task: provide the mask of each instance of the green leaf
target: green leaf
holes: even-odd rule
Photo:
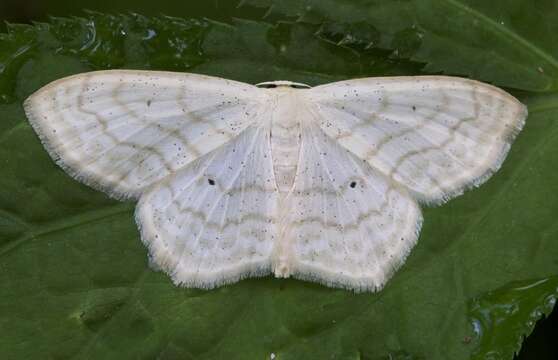
[[[462,0],[398,0],[394,1],[372,0],[242,0],[240,6],[262,8],[264,17],[270,19],[295,19],[302,22],[326,25],[324,35],[329,35],[328,27],[332,24],[338,28],[346,28],[343,32],[352,41],[366,42],[371,45],[393,50],[393,56],[407,58],[426,63],[424,70],[429,73],[442,73],[467,76],[503,86],[533,91],[558,91],[558,43],[552,35],[558,33],[558,3],[553,0],[538,0],[532,1],[518,0],[506,1]],[[369,37],[370,31],[362,31],[363,27],[367,29],[373,28],[372,33],[377,36]]]
[[[306,23],[239,21],[229,25],[211,21],[92,14],[86,19],[54,19],[48,24],[10,27],[0,41],[0,270],[0,359],[57,358],[265,359],[275,354],[277,359],[412,359],[467,359],[479,343],[464,341],[474,336],[468,313],[470,300],[517,280],[543,278],[558,273],[555,215],[558,211],[558,158],[553,156],[558,144],[558,94],[522,93],[522,99],[529,105],[530,116],[502,169],[488,183],[438,208],[425,209],[422,236],[407,262],[379,294],[357,294],[302,281],[267,278],[246,280],[210,291],[176,288],[166,275],[151,270],[133,218],[134,203],[119,203],[69,178],[47,155],[25,118],[21,103],[29,94],[56,78],[85,71],[115,67],[157,69],[203,73],[251,82],[282,78],[314,84],[361,76],[418,74],[421,64],[389,56],[389,52],[366,46],[363,40],[386,34],[353,30],[355,40],[338,41],[347,37],[344,26],[327,28],[333,39],[324,37],[325,26]],[[533,84],[531,73],[518,72],[515,83]],[[506,78],[499,77],[495,83],[506,86]]]
[[[480,343],[474,354],[473,359],[501,359],[512,358],[514,354],[519,352],[524,336],[529,335],[532,331],[537,320],[544,315],[548,316],[554,307],[558,293],[558,276],[536,280],[514,282],[472,300],[469,305],[470,316],[473,320],[472,324],[479,339]]]

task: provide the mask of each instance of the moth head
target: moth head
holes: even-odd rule
[[[274,88],[287,87],[295,89],[307,89],[311,88],[311,86],[301,83],[294,82],[282,80],[278,80],[280,81],[271,81],[259,83],[255,85],[256,87],[270,89]]]

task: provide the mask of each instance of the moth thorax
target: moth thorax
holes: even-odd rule
[[[295,96],[283,96],[278,98],[276,109],[273,114],[271,130],[271,146],[275,176],[279,190],[282,192],[287,192],[292,188],[296,172],[300,147],[301,123],[301,108]]]

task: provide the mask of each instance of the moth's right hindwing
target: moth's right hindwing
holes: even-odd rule
[[[286,229],[283,241],[290,242],[294,276],[302,279],[318,281],[329,286],[342,287],[357,291],[376,291],[381,289],[396,269],[400,267],[417,240],[422,218],[420,209],[407,190],[343,148],[314,124],[303,125],[300,161],[293,190],[287,199],[289,210],[282,222]]]

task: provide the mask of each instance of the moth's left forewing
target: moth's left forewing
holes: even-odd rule
[[[254,86],[226,79],[195,74],[152,71],[111,70],[79,74],[58,80],[43,87],[25,101],[25,110],[30,122],[50,155],[63,169],[78,180],[118,198],[138,198],[144,190],[205,154],[229,142],[258,118],[258,113],[265,102],[266,94]]]
[[[308,91],[307,97],[315,106],[323,130],[347,149],[408,189],[415,198],[424,203],[440,203],[462,193],[464,189],[482,183],[499,169],[515,137],[523,126],[527,113],[526,107],[506,92],[493,86],[468,79],[442,76],[421,76],[415,77],[368,78],[338,82],[316,87]]]

